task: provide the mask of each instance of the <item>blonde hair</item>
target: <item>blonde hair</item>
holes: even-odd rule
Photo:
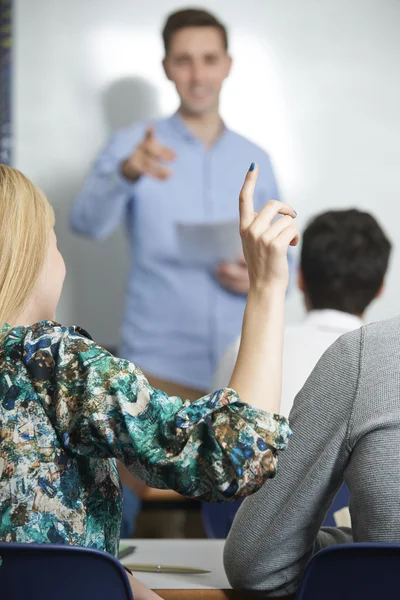
[[[30,296],[40,275],[48,249],[49,236],[51,229],[54,225],[54,211],[43,193],[20,172],[13,168],[0,164],[0,328],[5,324],[13,325],[13,318],[22,310]]]

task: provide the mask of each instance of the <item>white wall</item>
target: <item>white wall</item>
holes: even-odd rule
[[[394,0],[205,0],[201,2],[166,0],[15,0],[15,52],[14,113],[16,127],[14,163],[44,189],[56,209],[58,238],[69,272],[58,317],[62,322],[82,324],[100,342],[109,346],[117,343],[128,258],[121,232],[102,243],[80,239],[69,232],[67,219],[71,204],[94,157],[113,129],[141,118],[171,113],[176,107],[176,95],[161,70],[162,49],[160,33],[165,14],[183,5],[203,6],[212,10],[229,26],[235,67],[223,93],[222,114],[229,125],[269,150],[277,172],[283,197],[297,209],[301,227],[313,213],[334,207],[360,206],[377,216],[395,243],[400,219],[400,86],[398,73],[400,53],[400,1]],[[385,318],[399,312],[400,284],[400,253],[395,249],[385,297],[370,310],[369,319]],[[293,320],[303,311],[299,294],[293,292],[288,302],[288,319]]]

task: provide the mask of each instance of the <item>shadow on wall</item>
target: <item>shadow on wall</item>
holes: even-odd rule
[[[74,234],[68,227],[70,211],[81,182],[73,173],[67,184],[60,189],[49,191],[49,199],[56,193],[59,200],[55,208],[57,221],[64,230],[60,236],[60,248],[65,257],[67,265],[67,281],[58,313],[60,320],[67,321],[61,316],[66,313],[68,322],[72,317],[74,323],[86,328],[97,342],[109,348],[118,346],[126,285],[131,258],[122,226],[105,241],[96,241]],[[131,77],[115,81],[105,89],[99,98],[103,108],[105,131],[103,146],[114,131],[143,120],[160,118],[160,111],[156,88],[141,78]],[[88,170],[96,158],[96,149],[93,155],[87,157]]]
[[[135,122],[157,118],[160,114],[160,110],[157,93],[156,89],[144,79],[137,77],[126,77],[115,81],[103,91],[102,101],[107,128],[110,134],[120,128],[126,127]]]

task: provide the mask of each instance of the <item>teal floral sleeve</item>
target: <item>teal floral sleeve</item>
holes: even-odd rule
[[[254,492],[276,472],[278,451],[285,448],[290,431],[286,419],[255,409],[240,401],[238,395],[231,389],[219,390],[192,403],[176,397],[168,397],[164,392],[152,388],[139,368],[126,360],[116,358],[94,343],[85,332],[77,328],[65,328],[52,323],[42,323],[28,330],[24,339],[24,360],[30,378],[60,442],[66,451],[76,456],[119,459],[136,475],[153,487],[173,489],[184,495],[208,501],[229,501]]]
[[[210,501],[229,501],[256,491],[266,478],[273,476],[277,467],[277,452],[285,447],[289,434],[287,421],[275,415],[256,410],[241,402],[233,389],[220,390],[191,404],[152,388],[140,370],[128,361],[115,358],[92,341],[85,331],[73,327],[67,328],[45,320],[31,327],[3,327],[0,345],[0,541],[78,545],[105,550],[116,555],[118,550],[122,497],[115,457],[123,462],[134,474],[155,487],[174,489],[185,495]]]

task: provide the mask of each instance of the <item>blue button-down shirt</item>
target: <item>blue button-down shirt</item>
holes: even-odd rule
[[[115,133],[96,161],[74,205],[71,220],[73,229],[96,239],[106,238],[123,221],[129,237],[132,259],[122,331],[120,354],[134,362],[149,374],[199,389],[209,389],[217,362],[226,348],[240,333],[246,297],[231,293],[221,286],[210,269],[189,264],[180,257],[176,223],[214,223],[238,218],[238,195],[250,162],[257,162],[260,168],[255,197],[256,209],[279,195],[269,157],[263,150],[243,137],[226,128],[213,146],[208,148],[190,132],[179,115],[175,115],[155,123],[155,138],[176,152],[177,157],[171,165],[174,174],[166,181],[158,181],[144,176],[132,184],[120,174],[120,164],[143,138],[148,123],[142,123]]]

